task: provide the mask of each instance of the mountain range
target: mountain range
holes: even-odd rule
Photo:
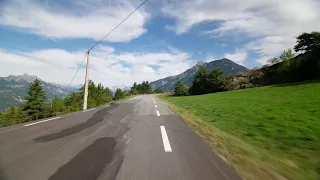
[[[33,75],[24,74],[19,76],[10,75],[6,77],[0,77],[0,110],[4,110],[11,106],[17,106],[24,102],[24,98],[27,94],[27,88],[29,87],[30,83],[37,79],[41,81],[48,100],[55,96],[60,97],[64,97],[73,91],[78,91],[81,86],[76,86],[65,88],[68,86],[52,83],[46,82],[42,80],[38,77]],[[170,91],[174,89],[176,82],[181,81],[186,85],[190,86],[194,78],[198,71],[201,66],[209,70],[214,68],[218,68],[223,71],[227,75],[235,75],[241,73],[247,72],[250,70],[245,67],[241,65],[237,64],[232,61],[224,58],[222,59],[209,62],[200,62],[196,64],[196,65],[180,74],[174,76],[170,76],[156,81],[151,82],[150,84],[153,89],[159,88],[165,91]],[[122,86],[114,86],[110,88],[114,93],[117,88],[119,88],[129,92],[130,87]]]
[[[43,87],[47,97],[49,99],[53,98],[55,96],[60,97],[64,97],[68,94],[73,91],[77,91],[80,87],[70,87],[67,89],[65,85],[62,85],[46,82],[42,80],[38,77],[33,75],[23,74],[24,75],[13,76],[15,75],[10,75],[6,77],[0,77],[0,110],[2,110],[6,109],[11,106],[17,106],[22,103],[24,102],[24,98],[27,94],[27,88],[29,87],[30,83],[37,79],[41,81]]]
[[[159,88],[163,90],[164,91],[170,91],[174,89],[175,84],[179,81],[183,82],[185,85],[190,86],[192,83],[198,71],[201,66],[208,70],[212,70],[214,68],[218,68],[223,71],[225,75],[235,75],[240,73],[244,73],[249,71],[249,69],[230,60],[225,58],[223,58],[223,59],[211,61],[212,62],[200,62],[196,64],[196,65],[180,74],[174,76],[170,76],[156,81],[151,82],[150,84],[153,89]]]

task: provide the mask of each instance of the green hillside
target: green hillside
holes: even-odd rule
[[[222,153],[242,175],[248,179],[280,179],[284,177],[290,179],[320,179],[320,82],[311,82],[313,83],[293,84],[282,86],[271,86],[196,96],[178,97],[162,96],[161,98],[173,105],[173,109],[178,113],[210,143],[214,149]]]

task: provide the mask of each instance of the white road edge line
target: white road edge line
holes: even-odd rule
[[[160,115],[159,111],[156,111],[158,117],[159,115],[160,117]]]
[[[84,110],[81,112],[87,112],[95,109],[97,108],[94,108],[90,109]]]
[[[221,169],[213,160],[212,158],[208,156],[211,161],[219,170],[225,177],[227,180],[230,180],[228,177]]]
[[[24,125],[26,127],[37,124],[49,121],[61,118],[59,117],[56,117],[48,119],[41,121],[39,121],[37,122]]]
[[[172,151],[169,140],[167,135],[166,130],[164,126],[160,126],[162,137],[164,148],[165,152],[172,152]]]
[[[157,108],[157,105],[154,106]]]
[[[128,144],[131,139],[130,137],[129,140],[125,143]]]

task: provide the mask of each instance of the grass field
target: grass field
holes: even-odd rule
[[[224,156],[239,173],[247,179],[320,179],[320,82],[314,82],[312,83],[292,84],[284,86],[272,86],[225,92],[205,95],[181,97],[160,96],[160,98],[168,102],[176,113],[180,114],[185,121],[192,127],[199,132],[204,139],[217,151]]]

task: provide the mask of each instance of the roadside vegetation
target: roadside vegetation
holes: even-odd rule
[[[225,76],[221,70],[215,69],[209,71],[202,67],[201,66],[191,86],[187,87],[180,81],[176,83],[173,93],[173,95],[179,96],[184,95],[196,95],[220,92],[224,91],[242,89],[285,83],[290,83],[303,81],[320,79],[320,32],[314,32],[310,33],[303,33],[297,37],[297,43],[294,49],[298,54],[294,54],[291,49],[284,50],[279,57],[275,57],[268,60],[268,64],[261,68],[252,70],[247,73],[240,74],[233,76]],[[187,89],[187,93],[185,93],[185,89]]]
[[[222,154],[233,167],[246,179],[307,179],[305,180],[320,179],[320,75],[320,32],[302,33],[297,38],[297,43],[294,49],[298,54],[294,54],[291,49],[287,49],[278,57],[268,59],[268,64],[261,68],[252,70],[247,73],[234,76],[225,76],[218,68],[211,71],[200,68],[191,86],[187,87],[178,81],[171,95],[159,97],[168,102],[172,109],[178,114],[208,142],[214,150]]]
[[[247,179],[281,179],[284,177],[290,179],[320,179],[320,173],[320,82],[312,82],[308,83],[279,85],[225,92],[196,96],[179,97],[169,96],[160,96],[160,98],[174,105],[174,110],[179,114],[198,132],[221,154]]]
[[[84,86],[81,87],[78,92],[73,92],[66,97],[62,98],[55,97],[51,100],[47,98],[39,80],[35,80],[34,82],[30,84],[27,91],[28,95],[24,97],[25,103],[24,103],[17,107],[11,107],[6,111],[0,111],[0,127],[4,126],[8,126],[13,124],[17,124],[58,115],[82,110],[83,102],[84,90]],[[88,89],[88,96],[87,107],[90,108],[98,107],[112,102],[128,98],[140,94],[146,94],[153,93],[152,89],[148,81],[144,81],[140,84],[134,83],[130,91],[126,92],[120,89],[117,89],[113,96],[112,92],[109,88],[105,87],[100,83],[96,85],[93,81],[89,80]],[[157,93],[161,93],[161,90],[157,90]]]

